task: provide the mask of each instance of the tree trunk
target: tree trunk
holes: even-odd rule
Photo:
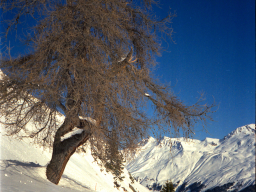
[[[83,144],[90,138],[91,134],[90,132],[83,129],[83,132],[79,134],[74,135],[70,138],[66,139],[61,142],[61,136],[63,136],[64,135],[63,130],[67,130],[69,128],[65,127],[68,126],[65,122],[58,130],[56,133],[54,141],[53,148],[52,158],[46,169],[46,175],[48,180],[57,185],[58,184],[63,173],[67,163],[72,154],[76,151],[76,148]],[[90,126],[88,122],[87,121],[87,126]]]

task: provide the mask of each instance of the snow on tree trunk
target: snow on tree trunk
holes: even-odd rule
[[[61,141],[61,136],[63,136],[63,132],[62,130],[68,129],[67,127],[68,125],[64,123],[58,130],[55,136],[55,141],[54,139],[52,158],[46,169],[46,175],[48,180],[57,185],[59,182],[63,173],[67,163],[70,158],[77,148],[78,147],[83,144],[90,138],[91,134],[90,132],[86,131],[86,129],[85,129],[79,134],[72,135],[72,136],[65,140]],[[88,122],[86,126],[89,126]]]

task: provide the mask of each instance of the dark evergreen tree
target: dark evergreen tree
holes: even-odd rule
[[[175,189],[172,182],[167,180],[166,184],[162,187],[161,192],[174,192],[175,190],[173,189]]]
[[[122,175],[124,167],[125,160],[124,159],[123,154],[119,151],[118,146],[118,137],[116,131],[114,131],[109,134],[109,139],[106,145],[106,152],[105,159],[101,159],[105,162],[105,166],[107,170],[107,171],[111,171],[115,177],[114,178],[115,180],[119,179],[118,180],[122,181],[124,177]]]

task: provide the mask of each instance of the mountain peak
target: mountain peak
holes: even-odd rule
[[[255,134],[256,130],[255,129],[255,124],[249,124],[241,127],[239,127],[230,133],[226,136],[225,136],[223,140],[225,140],[235,135],[242,134]]]

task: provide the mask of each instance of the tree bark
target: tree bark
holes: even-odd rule
[[[46,169],[46,175],[48,180],[57,185],[59,182],[63,173],[67,163],[72,154],[76,151],[77,147],[78,147],[86,142],[90,137],[91,136],[90,129],[84,129],[86,128],[90,128],[91,125],[87,122],[86,123],[86,127],[84,122],[83,121],[84,126],[82,127],[83,131],[82,133],[74,135],[71,137],[62,141],[61,140],[61,136],[63,136],[63,130],[65,130],[70,129],[65,126],[69,126],[64,122],[62,126],[60,127],[56,133],[54,142],[53,147],[52,159],[51,160]]]

